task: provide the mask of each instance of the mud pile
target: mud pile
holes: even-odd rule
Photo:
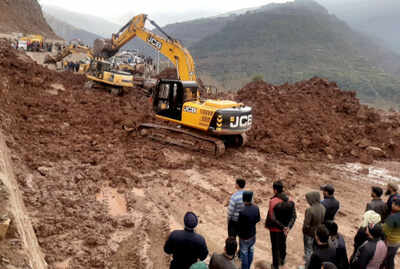
[[[0,83],[0,127],[6,135],[7,144],[11,151],[17,178],[24,194],[25,203],[29,212],[33,212],[34,227],[46,257],[46,261],[52,266],[67,260],[70,268],[106,268],[116,250],[108,245],[112,233],[119,229],[132,229],[134,222],[128,218],[111,218],[104,203],[96,201],[96,195],[102,191],[103,184],[110,184],[127,202],[129,210],[134,210],[136,198],[126,191],[128,185],[132,187],[143,185],[135,173],[139,170],[143,172],[162,167],[164,156],[157,145],[136,140],[121,129],[124,119],[142,122],[151,117],[149,100],[141,92],[130,91],[121,99],[104,91],[85,88],[86,77],[66,72],[53,72],[35,63],[23,53],[13,49],[5,42],[0,42],[0,72],[2,76]],[[158,235],[169,229],[161,222]],[[144,267],[141,260],[134,260],[139,269]]]
[[[249,134],[250,141],[249,145],[263,152],[272,153],[282,153],[294,156],[303,157],[338,159],[339,158],[355,158],[367,163],[371,163],[374,158],[400,158],[399,144],[400,140],[400,119],[399,115],[382,116],[375,110],[360,104],[354,92],[342,91],[335,84],[319,78],[314,78],[309,80],[300,82],[292,85],[287,84],[276,86],[260,81],[250,83],[238,92],[238,100],[253,108],[253,127]]]
[[[58,38],[56,35],[44,19],[41,8],[37,0],[14,0],[10,1],[4,0],[0,0],[0,33],[10,33],[15,32],[29,34],[40,34],[46,37],[51,38]]]

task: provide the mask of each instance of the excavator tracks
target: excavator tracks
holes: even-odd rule
[[[225,146],[223,141],[217,138],[201,134],[195,131],[183,128],[177,128],[156,124],[146,123],[138,126],[136,130],[140,136],[144,136],[152,139],[162,143],[171,144],[183,147],[191,150],[203,152],[212,153],[217,157],[222,155],[225,151]]]

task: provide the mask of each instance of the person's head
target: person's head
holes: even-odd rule
[[[392,195],[398,192],[398,184],[394,183],[388,183],[387,186],[386,190],[385,195]]]
[[[235,254],[237,250],[237,243],[235,238],[230,237],[226,239],[225,244],[225,251],[226,255],[233,257]]]
[[[330,237],[331,236],[336,236],[338,233],[338,225],[333,221],[327,221],[325,224],[326,228],[328,229]]]
[[[247,182],[243,179],[241,178],[237,178],[239,179],[236,179],[236,188],[239,189],[243,189],[245,187],[246,183]]]
[[[333,186],[334,185],[329,184],[325,184],[320,187],[320,190],[324,191],[323,192],[324,199],[325,198],[330,197],[334,195],[335,190]]]
[[[243,194],[242,198],[245,205],[248,205],[252,203],[253,196],[253,192],[251,191],[244,191]]]
[[[317,229],[315,237],[316,241],[318,245],[323,245],[328,244],[329,236],[329,232],[325,225],[320,225]]]
[[[278,180],[279,181],[275,181],[273,184],[273,190],[275,194],[278,194],[283,192],[283,185],[282,181]]]
[[[361,225],[361,227],[365,228],[366,227],[370,224],[376,224],[380,222],[381,221],[381,217],[379,214],[372,210],[369,210],[364,213],[363,218]]]
[[[336,265],[330,262],[325,262],[323,263],[321,268],[324,269],[337,269]]]
[[[267,261],[261,260],[262,261],[257,261],[255,264],[255,269],[270,269],[270,265]]]
[[[374,185],[371,189],[371,197],[374,198],[380,198],[382,196],[383,192],[382,188],[375,186]]]
[[[369,224],[367,227],[366,232],[369,237],[375,239],[383,239],[384,237],[384,233],[381,225],[379,223],[377,224]]]
[[[394,199],[392,203],[392,212],[396,212],[394,213],[400,212],[400,199]]]
[[[187,212],[184,217],[184,222],[185,230],[192,231],[193,231],[196,226],[197,226],[198,222],[198,217],[192,212]]]

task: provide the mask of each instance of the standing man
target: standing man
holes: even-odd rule
[[[254,245],[256,241],[256,225],[260,220],[260,212],[258,206],[252,204],[253,192],[249,191],[245,191],[243,194],[244,209],[239,213],[238,229],[239,243],[240,247],[239,249],[240,257],[242,264],[241,269],[250,269],[253,260],[254,254]]]
[[[349,263],[347,254],[345,241],[343,235],[339,233],[338,232],[338,226],[335,222],[331,221],[327,221],[325,225],[329,232],[329,239],[328,243],[330,247],[336,249],[337,259],[337,267],[340,269],[349,269]]]
[[[321,269],[321,267],[324,263],[328,262],[333,263],[338,268],[336,249],[330,247],[328,242],[329,240],[329,232],[325,226],[326,225],[322,225],[320,226],[319,226],[316,232],[315,239],[317,245],[316,249],[311,256],[309,265],[306,269]]]
[[[367,204],[366,211],[371,210],[375,211],[377,213],[381,216],[381,220],[384,220],[386,217],[387,212],[387,208],[386,204],[381,198],[383,192],[382,188],[375,186],[374,185],[371,189],[371,193],[372,201]]]
[[[231,237],[236,238],[237,234],[238,234],[237,229],[238,224],[239,212],[244,208],[243,197],[244,188],[246,183],[244,179],[239,178],[235,180],[237,181],[235,186],[237,191],[231,196],[228,208],[228,236]]]
[[[324,199],[320,202],[325,206],[326,210],[324,222],[329,221],[334,221],[335,216],[338,210],[339,210],[340,204],[339,202],[334,196],[335,189],[334,188],[331,184],[322,185],[320,189],[323,191],[323,195]]]
[[[199,259],[202,261],[207,257],[208,253],[208,249],[205,240],[201,235],[197,234],[194,230],[198,223],[198,219],[196,215],[192,212],[187,212],[184,217],[184,223],[185,227],[184,230],[176,230],[171,233],[164,246],[164,252],[168,254],[173,254],[173,259],[170,265],[170,269],[189,269],[192,264],[196,263]]]
[[[272,249],[273,263],[272,268],[277,269],[285,264],[286,252],[286,239],[289,231],[293,226],[295,222],[296,218],[295,203],[289,199],[287,195],[283,191],[284,187],[282,181],[277,181],[273,183],[273,188],[274,196],[270,199],[268,212],[265,224],[266,228],[270,230],[270,237]]]
[[[306,193],[306,199],[310,207],[306,209],[305,214],[303,225],[303,229],[304,253],[304,260],[307,268],[311,256],[313,252],[314,240],[315,233],[317,229],[324,221],[326,209],[321,203],[320,193],[316,191]]]
[[[385,234],[386,238],[386,242],[388,247],[387,251],[387,255],[385,260],[385,264],[387,269],[394,269],[395,267],[394,260],[397,252],[400,247],[400,199],[394,199],[391,205],[392,209],[392,213],[385,221],[383,225],[383,230]]]
[[[389,216],[392,212],[392,206],[393,200],[398,199],[400,199],[400,195],[398,192],[398,185],[395,183],[388,183],[387,185],[387,189],[385,193],[385,195],[388,195],[389,197],[387,201],[387,216]]]
[[[214,253],[211,258],[209,266],[209,269],[237,269],[237,268],[233,260],[235,256],[237,249],[237,244],[236,240],[230,237],[228,237],[225,242],[224,254],[218,254]]]

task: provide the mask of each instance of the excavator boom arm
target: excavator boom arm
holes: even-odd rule
[[[134,17],[133,19],[120,29],[120,31],[112,36],[111,50],[115,53],[123,46],[133,38],[138,37],[158,51],[172,62],[176,67],[179,80],[189,80],[196,81],[195,68],[194,62],[192,57],[188,50],[181,45],[180,42],[172,38],[166,34],[167,39],[164,38],[146,29],[145,24],[147,17],[145,14],[141,14]],[[148,20],[162,32],[164,33],[160,27],[152,21]]]
[[[70,45],[62,50],[62,51],[55,56],[53,57],[49,55],[47,55],[44,61],[44,63],[49,64],[47,63],[52,63],[54,64],[62,60],[66,57],[72,54],[79,53],[86,53],[89,57],[93,58],[93,55],[91,49],[85,46],[79,45],[74,45],[72,44]]]

